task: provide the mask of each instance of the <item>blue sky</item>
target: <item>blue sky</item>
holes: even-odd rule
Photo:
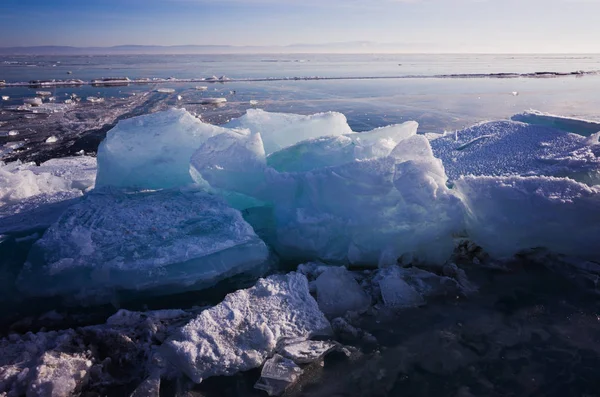
[[[165,45],[195,44],[268,45],[285,45],[295,43],[320,43],[353,41],[394,42],[413,51],[435,52],[600,52],[600,0],[271,0],[1,0],[0,5],[0,46],[62,45],[83,46],[109,46],[126,44]]]

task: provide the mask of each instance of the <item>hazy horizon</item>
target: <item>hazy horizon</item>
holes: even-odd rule
[[[393,44],[393,50],[375,52],[436,53],[598,53],[596,41],[600,34],[596,18],[600,13],[600,1],[592,0],[430,0],[259,0],[224,0],[217,2],[204,0],[91,0],[84,2],[77,0],[4,0],[0,6],[0,47],[61,46],[88,47],[109,47],[123,45],[181,46],[186,45],[225,45],[241,47],[286,48],[299,42],[312,47],[324,43],[367,42]],[[355,50],[361,52],[374,52],[370,48]]]

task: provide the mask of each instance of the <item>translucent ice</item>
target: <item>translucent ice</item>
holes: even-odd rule
[[[595,179],[600,168],[600,145],[594,144],[581,135],[572,134],[549,127],[506,121],[499,121],[477,125],[431,141],[434,154],[443,161],[448,177],[453,180],[462,175],[534,175],[567,176],[587,182]]]
[[[248,109],[246,114],[240,118],[231,120],[225,127],[234,128],[245,128],[254,133],[260,133],[262,137],[266,154],[272,153],[280,149],[294,144],[300,141],[321,136],[340,135],[347,134],[352,132],[347,123],[346,117],[342,114],[333,112],[315,114],[307,116],[291,114],[265,112],[259,109]]]
[[[173,109],[166,111],[133,118],[119,122],[116,127],[109,131],[106,138],[100,145],[98,151],[98,165],[97,186],[112,186],[143,189],[169,188],[185,185],[192,182],[189,172],[189,160],[194,151],[208,138],[215,135],[228,132],[229,130],[202,122],[183,109]]]
[[[261,377],[254,386],[257,389],[266,391],[269,396],[276,396],[280,395],[299,378],[304,371],[291,360],[276,354],[273,357],[266,361],[261,372]]]
[[[433,155],[427,139],[417,135],[403,140],[387,156],[368,160],[358,160],[336,166],[295,173],[279,172],[267,165],[259,133],[246,136],[233,137],[222,135],[211,138],[194,155],[191,162],[196,180],[217,189],[243,195],[264,203],[273,210],[273,225],[267,226],[252,222],[257,229],[272,228],[276,237],[270,241],[280,255],[298,259],[334,261],[348,263],[375,265],[384,262],[392,262],[403,253],[413,253],[427,260],[442,263],[453,250],[451,234],[461,227],[462,209],[459,201],[445,185],[446,179],[443,166]]]
[[[267,164],[278,171],[293,172],[303,172],[325,167],[339,165],[351,162],[355,160],[364,160],[388,156],[400,141],[416,134],[418,126],[417,122],[408,122],[403,124],[388,126],[366,132],[316,138],[300,142],[294,145],[271,154],[267,159]]]
[[[600,132],[600,122],[560,116],[532,110],[515,115],[510,118],[513,120],[523,122],[530,124],[550,127],[565,131],[587,136]]]
[[[219,375],[231,375],[237,372],[259,367],[273,353],[280,342],[293,338],[306,338],[315,335],[331,333],[330,325],[309,292],[306,277],[296,273],[285,275],[275,275],[258,281],[254,287],[229,294],[222,303],[204,311],[182,328],[164,344],[163,352],[166,358],[174,364],[195,382],[199,383],[209,377]]]
[[[596,261],[600,260],[600,251],[598,247],[598,236],[600,236],[600,186],[590,187],[567,178],[539,177],[485,177],[465,177],[456,181],[456,186],[468,208],[467,231],[471,239],[494,257],[509,257],[523,250],[535,248],[545,248],[553,252]]]
[[[101,293],[112,289],[123,290],[150,290],[157,294],[171,293],[178,290],[202,288],[226,277],[256,268],[268,258],[268,249],[236,210],[230,208],[216,197],[201,192],[185,190],[167,190],[155,192],[130,194],[112,190],[96,190],[68,209],[31,249],[26,267],[20,274],[19,287],[28,294],[40,296],[73,294],[90,295],[91,299],[103,300]]]
[[[370,306],[371,301],[369,297],[362,289],[349,271],[342,267],[333,267],[326,270],[316,279],[317,301],[321,310],[331,318],[342,316],[348,311],[363,312]]]

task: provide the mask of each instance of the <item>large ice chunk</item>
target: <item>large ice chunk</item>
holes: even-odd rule
[[[589,136],[598,132],[600,132],[600,122],[596,121],[567,117],[555,115],[534,110],[530,110],[513,116],[510,118],[514,121],[518,121],[530,124],[550,127],[569,132],[585,136]]]
[[[443,262],[452,250],[452,233],[461,228],[462,208],[459,201],[445,185],[446,177],[441,162],[433,156],[427,139],[421,136],[413,136],[402,141],[385,157],[346,163],[341,165],[294,173],[279,172],[265,164],[264,153],[260,148],[258,137],[254,135],[232,138],[222,135],[211,138],[193,156],[191,165],[197,178],[214,188],[243,195],[265,203],[273,212],[272,222],[269,226],[252,221],[257,230],[272,228],[275,236],[269,242],[281,256],[303,260],[323,260],[376,266],[383,262],[394,262],[401,254],[410,253],[432,262]]]
[[[342,316],[348,311],[363,312],[369,308],[371,301],[369,297],[358,284],[350,272],[343,267],[333,267],[326,270],[316,279],[317,301],[321,310],[331,318]]]
[[[449,178],[453,180],[457,179],[462,175],[490,175],[494,176],[511,175],[530,175],[567,176],[592,184],[597,180],[600,163],[600,145],[580,135],[568,133],[549,127],[506,121],[497,121],[478,125],[453,133],[449,133],[430,142],[435,156],[442,160]]]
[[[467,231],[471,239],[494,257],[509,257],[523,250],[535,248],[545,248],[553,252],[596,261],[600,260],[600,251],[598,247],[598,236],[600,236],[600,186],[590,187],[569,179],[538,176],[540,177],[465,177],[456,181],[456,187],[462,196],[468,210]]]
[[[209,377],[219,375],[231,375],[237,372],[259,367],[275,350],[278,344],[285,344],[285,339],[306,338],[315,335],[331,333],[330,325],[310,294],[306,277],[297,273],[291,273],[287,275],[275,275],[258,281],[254,287],[228,294],[223,302],[212,308],[204,311],[193,320],[176,332],[174,336],[165,342],[163,350],[164,355],[195,382],[199,383]]]
[[[142,189],[153,189],[177,187],[192,183],[189,173],[189,160],[194,151],[208,138],[215,135],[229,132],[229,130],[202,122],[183,109],[173,109],[120,121],[108,134],[98,149],[98,164],[97,187],[112,186]]]
[[[267,159],[267,164],[278,171],[291,172],[300,172],[344,164],[357,160],[364,160],[388,156],[400,141],[416,134],[418,123],[411,121],[406,123],[379,128],[366,132],[316,138],[300,142],[294,145],[271,154]]]
[[[147,290],[163,294],[188,289],[205,287],[225,277],[255,268],[267,259],[268,249],[236,210],[230,208],[217,197],[197,191],[180,189],[139,193],[125,193],[109,189],[89,193],[77,204],[69,208],[32,247],[27,264],[20,276],[19,287],[30,295],[45,295],[78,293],[92,295],[98,292],[112,289]]]
[[[320,113],[306,116],[302,115],[278,113],[272,113],[257,109],[248,109],[246,114],[239,118],[231,120],[224,127],[248,129],[254,133],[260,133],[264,142],[264,148],[267,155],[278,150],[306,139],[327,136],[348,134],[352,132],[344,115],[340,113],[334,112]]]

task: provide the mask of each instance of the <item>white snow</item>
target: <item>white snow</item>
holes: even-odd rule
[[[228,207],[216,197],[193,190],[166,190],[155,192],[130,194],[108,189],[94,192],[83,197],[79,202],[68,208],[34,245],[29,254],[28,263],[20,274],[18,285],[25,293],[36,296],[78,294],[91,300],[101,300],[109,298],[101,294],[113,288],[127,290],[149,290],[155,294],[204,288],[224,278],[242,272],[254,270],[268,259],[268,249],[236,210]]]
[[[309,293],[306,277],[297,273],[291,273],[287,275],[275,275],[258,281],[254,287],[228,294],[222,303],[202,312],[163,344],[163,352],[166,358],[197,383],[211,376],[228,375],[258,367],[273,353],[278,345],[286,339],[299,338],[308,338],[313,335],[327,334],[331,333],[330,324],[319,309],[316,302]]]
[[[182,186],[193,182],[189,173],[189,160],[194,151],[208,138],[215,135],[229,132],[229,130],[202,122],[183,109],[173,109],[166,111],[120,121],[107,135],[98,148],[98,167],[97,186],[112,186],[137,189],[155,189]]]

